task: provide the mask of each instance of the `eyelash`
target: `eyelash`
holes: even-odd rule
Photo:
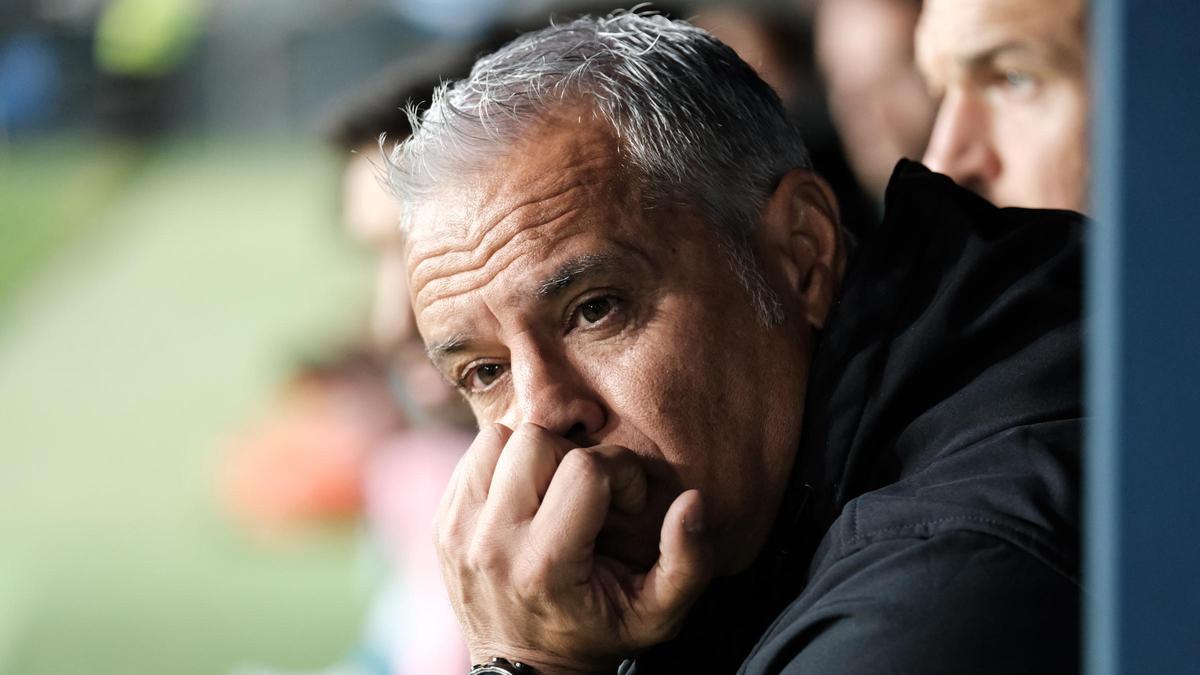
[[[624,309],[624,303],[623,299],[610,291],[598,291],[582,297],[567,311],[564,320],[564,332],[569,333],[578,328],[585,330],[596,329],[609,322],[614,315]],[[609,311],[594,324],[586,326],[579,326],[578,321],[585,306],[589,304],[601,300],[608,300],[610,305]]]
[[[469,395],[484,393],[492,389],[508,371],[507,364],[492,362],[481,362],[468,365],[454,383],[456,388]],[[502,372],[496,376],[495,380],[482,389],[475,390],[470,387],[470,380],[479,369],[489,366],[499,366],[505,368]]]
[[[621,298],[610,292],[599,292],[583,297],[570,308],[564,320],[565,328],[564,332],[569,333],[578,328],[585,330],[590,330],[601,327],[611,319],[613,315],[624,308],[624,303]],[[507,364],[487,361],[469,364],[454,382],[456,388],[469,395],[485,393],[495,387],[508,372]],[[578,326],[577,322],[587,304],[606,299],[610,304],[609,310],[594,324],[587,326]],[[505,369],[497,375],[495,379],[483,389],[472,389],[470,382],[479,369],[490,366],[499,366]]]
[[[1029,94],[1041,83],[1031,70],[1015,67],[1009,68],[999,68],[991,75],[990,84],[1011,93]]]

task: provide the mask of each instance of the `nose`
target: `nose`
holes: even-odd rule
[[[582,448],[597,443],[597,436],[607,423],[606,406],[589,381],[588,376],[572,366],[565,358],[549,356],[537,349],[525,354],[512,353],[512,381],[515,396],[505,422],[512,426],[525,422],[534,423],[557,435],[565,437]]]
[[[940,105],[928,147],[923,161],[931,170],[948,175],[961,185],[987,196],[992,186],[1000,174],[1001,166],[999,158],[992,145],[986,104],[976,96],[958,89],[952,89],[946,93]]]

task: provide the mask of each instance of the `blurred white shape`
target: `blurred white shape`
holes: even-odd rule
[[[507,3],[503,0],[387,0],[397,12],[417,27],[442,36],[462,36],[477,33],[495,21],[504,12]]]

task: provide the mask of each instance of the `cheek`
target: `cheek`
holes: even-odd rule
[[[749,373],[756,371],[743,361],[755,349],[747,343],[733,349],[706,320],[691,324],[664,319],[649,328],[642,337],[615,356],[600,377],[605,396],[619,424],[612,442],[650,449],[671,467],[672,474],[686,487],[709,485],[714,478],[751,461],[759,430],[745,428],[746,408],[755,407]]]
[[[1059,133],[1057,138],[1059,163],[1064,171],[1080,180],[1088,164],[1089,132],[1088,104],[1086,92],[1079,88],[1072,87],[1063,92],[1059,108],[1060,112],[1056,117]]]
[[[1082,91],[1063,85],[1047,90],[1036,105],[1012,111],[997,120],[997,147],[1002,149],[1006,183],[1013,194],[1000,195],[1000,201],[1014,205],[1053,208],[1081,209],[1087,174],[1087,118]]]
[[[994,130],[997,147],[1008,152],[1011,164],[1032,169],[1040,167],[1059,168],[1069,161],[1076,161],[1087,146],[1086,102],[1082,92],[1064,83],[1051,85],[1034,101],[1014,102],[994,112]]]

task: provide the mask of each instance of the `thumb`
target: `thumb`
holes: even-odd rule
[[[678,627],[690,607],[711,580],[714,568],[714,555],[705,522],[704,503],[698,490],[689,490],[677,497],[668,510],[661,531],[659,559],[648,573],[634,602],[634,616],[638,617],[639,630],[634,633],[640,638],[648,638],[652,645],[670,637]]]

